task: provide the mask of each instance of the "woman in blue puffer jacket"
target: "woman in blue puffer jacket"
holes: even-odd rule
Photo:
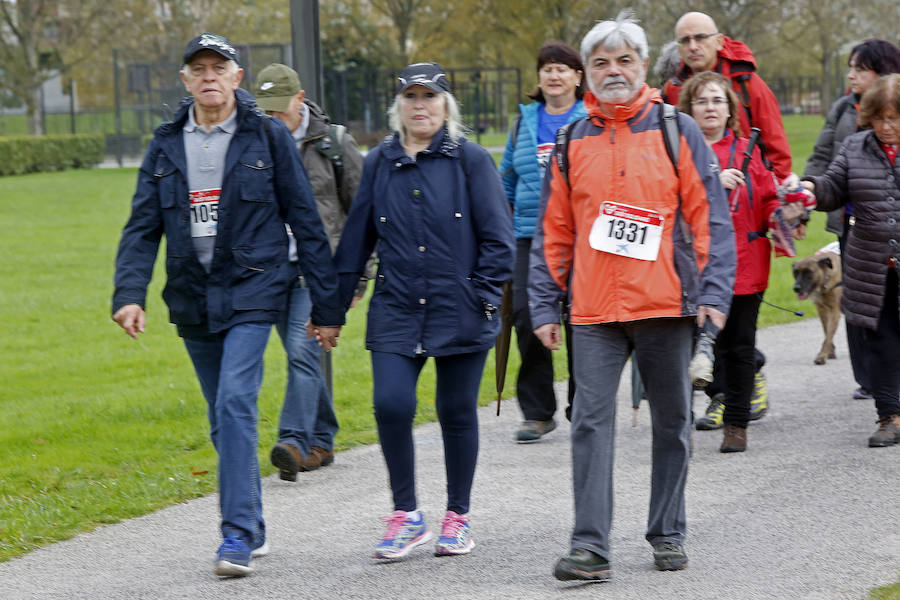
[[[393,133],[365,157],[361,181],[334,258],[340,281],[340,293],[345,309],[349,307],[369,256],[376,249],[378,269],[368,314],[366,346],[371,352],[373,379],[373,403],[380,443],[387,465],[394,506],[383,538],[375,548],[375,558],[397,560],[432,537],[416,501],[412,426],[416,410],[416,381],[428,357],[434,357],[437,379],[435,405],[443,436],[448,498],[435,555],[464,555],[474,547],[467,516],[478,451],[477,397],[486,357],[499,332],[501,287],[512,275],[514,244],[512,223],[494,161],[486,150],[460,136],[459,112],[443,69],[435,63],[416,63],[401,70],[395,101],[389,112]]]
[[[514,320],[521,363],[517,379],[517,395],[524,420],[516,434],[518,443],[535,442],[555,428],[554,415],[557,407],[553,387],[553,367],[551,354],[533,334],[527,300],[528,257],[538,213],[544,171],[554,146],[557,129],[587,115],[583,105],[583,66],[578,52],[564,42],[546,42],[539,51],[537,62],[538,87],[530,96],[534,103],[520,106],[520,113],[510,134],[500,167],[501,174],[507,198],[513,210],[516,242],[516,260],[513,281],[513,300]],[[575,389],[570,366],[567,418],[570,412]],[[567,324],[567,353],[571,354]]]

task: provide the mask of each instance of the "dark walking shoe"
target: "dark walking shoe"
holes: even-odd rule
[[[859,387],[852,393],[852,398],[855,400],[869,400],[874,399],[872,395],[868,390],[863,387]]]
[[[687,567],[688,563],[688,559],[682,545],[671,542],[662,542],[657,544],[653,544],[653,554],[656,567],[658,570],[667,571],[681,570]]]
[[[308,471],[316,469],[320,466],[325,467],[331,465],[334,461],[334,452],[317,446],[311,446],[309,455],[307,457],[302,466],[301,471]]]
[[[540,420],[527,420],[523,421],[516,435],[516,441],[519,443],[529,443],[538,441],[543,436],[552,431],[557,427],[554,419],[544,421]]]
[[[611,579],[612,573],[609,562],[604,558],[586,549],[577,548],[572,550],[569,554],[559,559],[554,567],[554,575],[556,579],[563,581],[579,580],[590,581],[605,581]]]
[[[878,421],[878,428],[874,434],[868,439],[868,447],[884,447],[894,445],[900,443],[900,414],[896,414],[880,418]]]
[[[719,393],[712,397],[706,410],[704,416],[698,419],[695,424],[696,429],[701,430],[713,430],[720,429],[723,425],[724,404],[725,398],[724,394]]]
[[[725,428],[722,443],[720,447],[720,453],[745,452],[747,443],[747,429],[739,427],[735,425],[726,425]]]
[[[290,444],[279,442],[273,446],[270,455],[270,459],[273,465],[279,469],[279,478],[286,481],[296,481],[297,474],[304,462],[304,458],[300,450],[296,447]]]

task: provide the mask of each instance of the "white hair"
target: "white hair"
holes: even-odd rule
[[[449,136],[454,140],[467,131],[467,128],[463,125],[460,114],[459,106],[454,96],[448,92],[439,92],[445,98],[445,105],[447,112],[447,119],[446,124]],[[405,144],[405,129],[399,114],[399,106],[402,96],[396,95],[392,104],[387,111],[389,127],[394,131],[398,132],[401,144]]]
[[[227,63],[229,74],[236,74],[240,67],[236,61],[229,59]],[[190,75],[189,64],[184,64],[179,72],[186,76]]]
[[[641,60],[649,58],[649,50],[645,32],[639,25],[631,9],[624,9],[617,15],[616,19],[598,22],[584,37],[581,43],[581,55],[583,62],[587,67],[589,57],[601,43],[606,51],[611,51],[626,45],[637,51]]]

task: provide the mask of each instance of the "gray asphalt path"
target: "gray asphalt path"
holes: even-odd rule
[[[481,447],[471,511],[476,547],[468,557],[435,558],[427,548],[416,549],[405,561],[385,564],[369,557],[384,528],[378,518],[391,510],[385,468],[377,445],[341,452],[333,466],[300,476],[296,485],[269,476],[262,484],[272,554],[253,562],[257,572],[244,580],[218,580],[212,573],[212,556],[218,543],[216,496],[206,497],[76,537],[0,565],[0,598],[289,598],[396,599],[419,598],[544,598],[821,599],[866,598],[868,589],[896,581],[900,568],[900,530],[898,526],[900,447],[868,449],[865,442],[876,426],[872,402],[850,400],[852,385],[843,328],[837,336],[839,358],[823,366],[812,365],[822,337],[818,321],[808,320],[760,331],[759,346],[766,353],[771,413],[750,427],[747,453],[720,455],[721,432],[697,432],[687,492],[690,567],[682,572],[657,572],[643,536],[649,492],[650,424],[646,405],[639,413],[637,427],[632,427],[628,377],[619,391],[615,519],[612,533],[614,581],[580,586],[558,582],[550,575],[554,561],[565,552],[572,522],[570,455],[566,421],[538,445],[515,445],[511,440],[520,417],[515,402],[505,401],[499,419],[490,407],[481,410]],[[436,424],[416,429],[418,488],[421,506],[433,528],[439,526],[445,499],[441,444]],[[703,411],[706,402],[697,394],[694,411]]]

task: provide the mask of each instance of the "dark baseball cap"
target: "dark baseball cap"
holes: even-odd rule
[[[199,52],[203,50],[209,50],[218,54],[227,60],[233,60],[238,63],[239,54],[237,50],[230,42],[227,38],[211,33],[204,33],[192,39],[188,44],[185,51],[183,59],[183,64],[189,64],[193,57]]]
[[[400,72],[398,79],[397,94],[402,93],[404,90],[413,85],[422,85],[436,92],[450,92],[450,86],[444,70],[438,63],[432,62],[422,62],[409,65]]]

